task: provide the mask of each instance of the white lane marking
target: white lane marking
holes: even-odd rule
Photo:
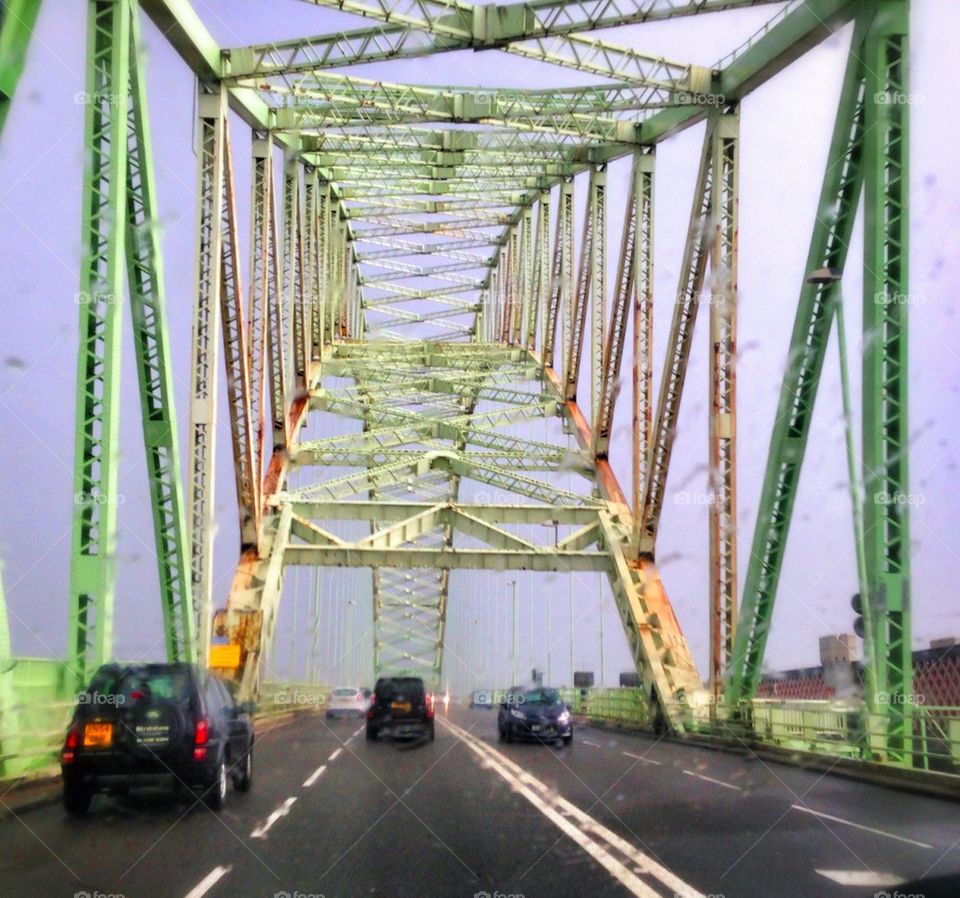
[[[351,738],[353,738],[358,736],[363,732],[365,725],[363,725],[357,729],[352,735]]]
[[[742,791],[741,787],[697,773],[693,771],[684,769],[683,772],[684,774],[696,777],[700,779],[726,788],[738,791]]]
[[[326,765],[321,765],[306,779],[302,785],[304,787],[311,787],[326,769]]]
[[[892,887],[905,883],[904,879],[893,874],[882,873],[875,871],[853,870],[829,870],[815,869],[817,873],[841,885],[850,886],[873,887]]]
[[[652,759],[634,754],[624,751],[621,753],[626,756],[645,763],[656,765],[661,765],[662,762]]]
[[[232,865],[223,866],[222,865],[215,868],[188,893],[184,898],[200,898],[204,895],[225,875],[232,869]]]
[[[338,748],[329,756],[328,761],[331,762],[335,760],[342,752],[342,748]]]
[[[660,898],[660,893],[640,879],[639,875],[653,877],[673,892],[676,898],[705,898],[701,893],[631,844],[604,826],[493,748],[484,743],[465,730],[446,719],[441,719],[441,724],[448,727],[476,754],[482,759],[482,766],[492,769],[573,841],[591,856],[637,898]],[[614,852],[622,856],[626,862],[617,858]]]
[[[869,832],[919,847],[929,849],[933,849],[932,845],[860,824],[841,818],[805,807],[800,805],[793,804],[792,809],[806,813],[865,831]]]
[[[271,813],[264,824],[254,829],[251,833],[251,838],[261,838],[267,833],[274,823],[282,817],[287,815],[291,807],[296,801],[297,797],[288,797],[280,807]]]
[[[589,745],[589,746],[597,748],[602,748],[601,744],[595,743],[585,739],[580,739],[581,744]]]

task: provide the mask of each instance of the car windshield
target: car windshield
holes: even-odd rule
[[[552,705],[561,703],[561,698],[556,689],[541,689],[527,690],[523,695],[523,703],[528,704]]]

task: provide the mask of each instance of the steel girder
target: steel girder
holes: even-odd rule
[[[737,608],[736,393],[738,278],[739,134],[739,114],[736,110],[718,116],[712,128],[712,152],[713,187],[711,199],[711,237],[710,360],[709,470],[712,500],[709,507],[710,533],[710,657],[709,684],[715,700],[721,699],[724,673],[731,657]]]
[[[137,4],[125,1],[89,3],[85,143],[89,156],[83,188],[83,252],[78,303],[80,312],[73,518],[68,646],[71,682],[76,687],[86,682],[93,668],[112,655],[117,505],[123,501],[117,490],[119,427],[120,321],[124,293],[123,276],[126,262],[164,624],[165,645],[170,659],[191,659],[193,650],[192,588],[188,578],[178,452],[165,317],[165,301],[156,217],[151,147],[146,115],[146,95],[138,60]]]
[[[908,372],[909,151],[909,6],[907,0],[880,0],[866,8],[874,14],[864,40],[865,100],[863,131],[864,226],[863,369],[863,479],[865,500],[863,522],[869,612],[865,646],[874,671],[873,694],[868,697],[872,708],[881,708],[887,729],[873,743],[885,759],[911,766],[914,706],[911,633],[910,556],[908,450],[910,437],[907,418]]]
[[[218,400],[217,389],[219,362],[217,347],[223,270],[223,240],[226,114],[225,92],[218,89],[198,96],[199,140],[197,183],[197,237],[191,379],[189,492],[191,507],[191,547],[198,655],[202,663],[206,663],[210,641],[213,597],[212,551],[214,534],[216,434]]]
[[[726,703],[733,708],[754,696],[758,684],[804,455],[838,290],[835,276],[810,278],[801,287],[771,441],[726,688]],[[806,271],[837,275],[844,270],[863,178],[862,164],[865,114],[865,75],[863,57],[866,17],[859,20],[853,37],[818,207],[833,214],[816,219],[806,266]]]

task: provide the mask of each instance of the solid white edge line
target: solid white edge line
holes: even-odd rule
[[[639,872],[655,877],[659,883],[672,889],[676,898],[704,898],[703,894],[586,813],[527,772],[498,751],[449,721],[443,720],[443,724],[449,727],[465,744],[510,785],[579,846],[589,854],[638,898],[660,898],[660,894],[645,883],[621,861],[613,856],[608,849],[613,848],[628,858]],[[580,825],[574,825],[567,817],[574,818]],[[557,808],[548,806],[551,800]],[[600,844],[602,838],[608,845]]]
[[[311,787],[326,769],[326,765],[321,765],[306,779],[302,785],[304,787]]]
[[[271,813],[264,824],[254,829],[251,833],[251,838],[259,838],[263,837],[277,820],[289,813],[289,808],[298,800],[294,795],[286,799],[282,805]]]
[[[633,759],[646,763],[651,764],[658,765],[662,765],[662,762],[652,759],[641,756],[625,751],[623,751],[622,754]]]
[[[696,772],[684,769],[683,773],[726,788],[738,791],[742,791],[741,787],[719,780],[710,777]]]
[[[337,749],[329,756],[328,761],[330,762],[334,761],[342,752],[342,747]]]
[[[220,865],[214,869],[186,894],[185,898],[201,898],[225,875],[232,869],[232,865]]]
[[[929,849],[934,849],[932,845],[857,823],[822,812],[811,809],[800,805],[794,804],[790,808],[845,825],[889,838],[919,847]]]

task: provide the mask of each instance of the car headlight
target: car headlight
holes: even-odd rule
[[[564,710],[558,717],[558,723],[565,724],[569,722],[571,718],[570,711]]]
[[[525,720],[526,718],[523,713],[516,709],[511,709],[510,712],[511,716],[520,720]]]

